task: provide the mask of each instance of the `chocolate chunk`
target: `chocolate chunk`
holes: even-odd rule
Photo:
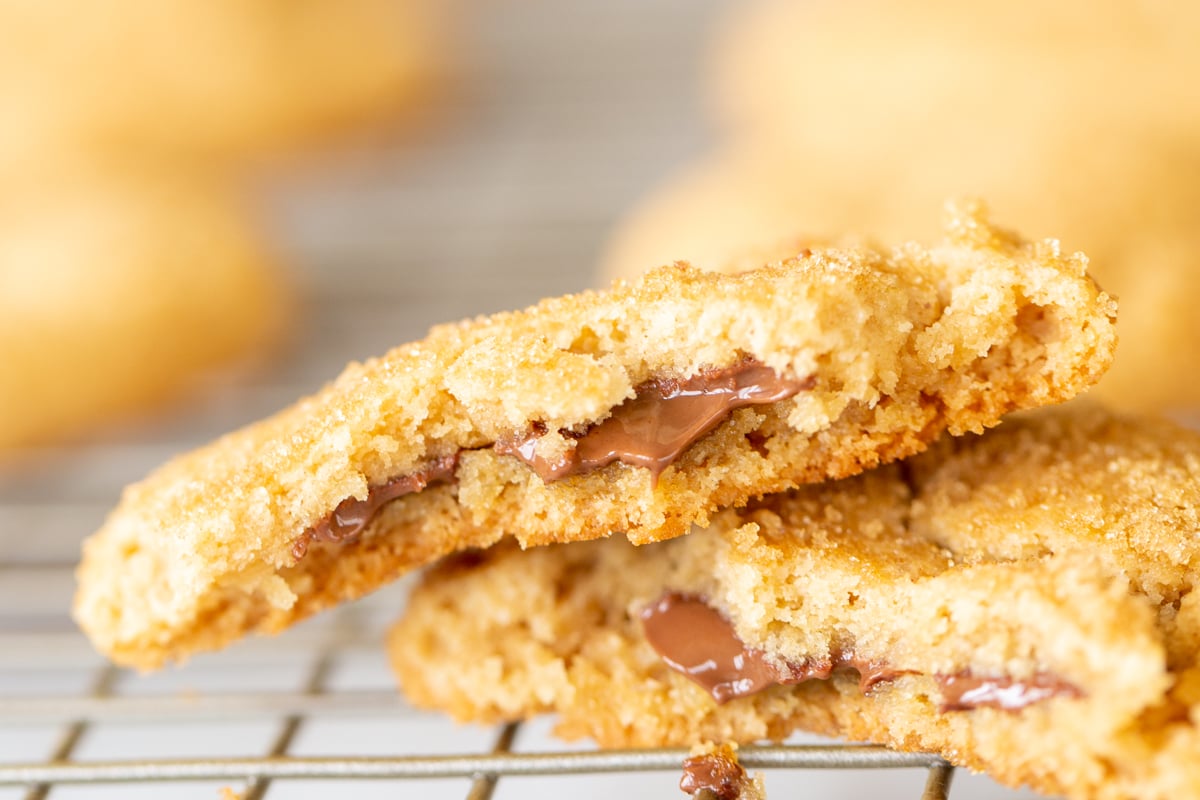
[[[829,659],[812,659],[800,664],[771,662],[763,651],[746,646],[737,635],[729,621],[700,598],[669,591],[640,613],[646,639],[668,666],[702,686],[718,704],[750,695],[774,685],[790,685],[813,679],[828,679],[835,669],[849,668],[858,671],[860,689],[865,693],[904,674],[919,674],[870,659],[862,659],[848,649]],[[1051,673],[1039,673],[1026,681],[1003,677],[978,677],[965,672],[951,675],[934,675],[943,695],[940,712],[987,707],[1013,711],[1053,697],[1080,697],[1083,691]]]
[[[459,455],[455,453],[438,459],[428,464],[417,472],[391,479],[387,483],[370,488],[366,499],[349,498],[340,503],[328,517],[306,531],[294,540],[291,553],[298,560],[304,558],[312,542],[344,542],[357,536],[384,505],[404,495],[420,491],[430,484],[453,479]]]
[[[495,443],[496,452],[515,456],[530,466],[547,482],[601,468],[616,461],[649,469],[655,479],[689,447],[720,424],[736,409],[747,406],[779,402],[814,387],[815,376],[801,380],[784,377],[753,359],[745,359],[727,368],[707,370],[684,380],[652,380],[636,388],[636,396],[615,408],[610,416],[578,436],[575,448],[552,460],[539,454],[538,444],[544,432],[534,431]]]
[[[685,793],[692,794],[702,790],[709,790],[721,800],[737,800],[741,795],[742,786],[745,779],[745,771],[737,762],[719,753],[712,753],[686,759],[683,763],[683,773],[678,787]]]
[[[828,679],[836,668],[851,668],[859,671],[861,691],[868,693],[880,683],[890,681],[910,671],[896,669],[880,662],[860,659],[852,653],[842,653],[831,659],[810,659],[800,664],[788,663],[777,665],[768,660],[762,651],[745,645],[725,618],[702,599],[669,592],[640,613],[647,640],[668,666],[691,679],[707,691],[719,703],[750,695],[774,685],[790,685],[814,679]]]
[[[737,636],[729,622],[700,599],[674,593],[667,593],[640,613],[646,638],[668,666],[686,676],[708,691],[718,704],[752,694],[783,681],[787,676],[766,660],[762,651],[746,647]]]
[[[934,676],[944,697],[938,711],[945,712],[969,710],[982,707],[993,708],[1009,711],[1016,711],[1032,704],[1056,697],[1080,697],[1083,693],[1079,688],[1050,673],[1037,673],[1029,679],[1021,680],[1005,677],[983,677],[964,672],[955,674]]]

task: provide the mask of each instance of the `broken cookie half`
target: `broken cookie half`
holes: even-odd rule
[[[1063,256],[1054,242],[1028,243],[989,224],[978,205],[965,204],[950,213],[945,241],[935,246],[822,248],[734,277],[674,265],[605,291],[547,300],[530,309],[434,328],[427,338],[348,369],[328,387],[278,414],[171,462],[129,489],[102,529],[85,543],[74,616],[99,649],[121,663],[147,668],[221,646],[251,631],[272,632],[331,604],[362,595],[404,572],[459,550],[490,546],[507,535],[524,546],[599,538],[620,531],[637,544],[679,536],[723,508],[809,482],[842,477],[922,450],[943,431],[959,434],[993,425],[1008,411],[1063,401],[1098,380],[1113,358],[1115,303],[1089,279],[1083,255]]]
[[[443,709],[462,720],[497,721],[557,711],[564,737],[590,736],[605,746],[680,746],[704,739],[744,742],[785,738],[796,728],[940,754],[953,763],[987,771],[1003,782],[1076,798],[1200,797],[1200,602],[1191,590],[1200,577],[1200,435],[1163,422],[1115,417],[1096,409],[1068,407],[1006,424],[980,437],[943,441],[934,451],[857,477],[778,495],[717,515],[709,529],[636,550],[620,539],[519,552],[511,546],[449,559],[425,577],[389,638],[389,652],[405,693],[418,706]]]

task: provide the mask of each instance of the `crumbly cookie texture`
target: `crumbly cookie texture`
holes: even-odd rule
[[[783,738],[797,728],[941,754],[955,763],[987,771],[1002,781],[1072,798],[1200,797],[1200,678],[1200,604],[1191,590],[1200,576],[1200,435],[1164,421],[1118,417],[1098,408],[1071,406],[1014,419],[980,437],[944,440],[932,452],[843,481],[807,487],[717,515],[710,529],[636,550],[618,539],[521,553],[510,547],[450,559],[427,576],[389,637],[390,656],[406,693],[416,705],[444,709],[462,720],[492,721],[558,711],[564,737],[591,736],[605,746],[687,744],[702,739],[743,741]],[[668,667],[648,642],[640,616],[667,592],[702,600],[729,620],[741,641],[781,665],[833,664],[832,678],[770,688],[720,704],[694,682]],[[1052,689],[1017,709],[941,710],[952,701],[944,680],[965,676]],[[877,679],[865,693],[852,666]]]
[[[611,290],[547,300],[529,309],[435,328],[426,339],[346,370],[333,384],[281,413],[169,463],[130,489],[101,531],[85,543],[74,616],[100,649],[122,663],[151,668],[199,649],[218,647],[250,630],[271,632],[329,605],[364,593],[410,569],[457,550],[489,546],[509,534],[524,546],[604,537],[619,530],[637,544],[677,536],[724,507],[807,482],[847,476],[924,449],[940,432],[980,431],[1011,410],[1062,401],[1089,386],[1109,366],[1114,346],[1114,302],[1091,282],[1081,255],[1063,256],[1052,243],[1028,243],[989,224],[977,204],[964,204],[949,218],[946,241],[933,247],[818,249],[737,277],[702,272],[683,265],[664,268]],[[524,463],[491,447],[513,435],[542,431],[551,451],[575,447],[575,435],[605,419],[649,381],[679,379],[745,362],[749,357],[804,386],[790,399],[738,409],[659,474],[621,462],[547,483]],[[296,540],[322,524],[346,498],[367,499],[369,489],[457,458],[453,478],[394,500],[349,541]]]

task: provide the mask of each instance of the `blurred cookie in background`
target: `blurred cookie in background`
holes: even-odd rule
[[[308,142],[329,131],[376,119],[409,105],[430,87],[445,52],[446,7],[432,0],[173,0],[117,0],[102,6],[80,5],[62,0],[0,0],[0,29],[5,31],[5,48],[0,57],[0,103],[21,113],[0,116],[0,149],[18,153],[62,149],[156,151],[192,156],[260,156]]]
[[[730,23],[718,52],[715,93],[732,141],[720,152],[688,168],[644,200],[617,232],[602,263],[604,277],[625,276],[680,258],[711,269],[735,269],[747,257],[833,230],[853,230],[885,240],[930,233],[918,210],[953,194],[982,194],[997,213],[1033,235],[1059,235],[1064,249],[1088,251],[1096,278],[1119,298],[1121,344],[1115,365],[1095,391],[1119,407],[1166,410],[1200,407],[1200,318],[1189,307],[1200,294],[1200,229],[1193,223],[1200,204],[1200,97],[1188,84],[1200,64],[1200,11],[1154,4],[1050,4],[973,3],[787,2],[761,2]]]
[[[446,6],[431,0],[115,0],[101,8],[54,0],[0,0],[0,27],[6,39],[0,63],[0,222],[0,449],[65,439],[186,392],[207,369],[263,351],[281,333],[287,294],[273,258],[239,192],[255,165],[337,129],[370,123],[413,104],[439,73],[446,36]]]
[[[242,354],[260,351],[280,332],[286,302],[269,252],[233,190],[188,176],[104,174],[61,176],[0,194],[0,367],[0,450],[83,434],[110,416],[128,415],[169,397],[184,394],[203,371]]]
[[[791,149],[820,155],[826,165],[902,174],[909,168],[892,158],[898,153],[946,162],[971,163],[981,155],[1013,158],[1012,166],[1040,152],[1044,134],[1053,130],[1084,145],[1109,134],[1097,121],[1145,130],[1200,127],[1200,108],[1193,78],[1200,64],[1200,6],[1148,0],[1144,2],[1061,0],[1056,3],[932,0],[900,4],[886,0],[760,0],[738,6],[726,21],[713,52],[710,92],[716,114],[733,136],[773,137]]]

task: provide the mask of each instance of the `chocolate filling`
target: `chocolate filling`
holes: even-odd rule
[[[729,622],[703,599],[669,591],[640,613],[646,639],[667,665],[704,688],[718,704],[750,695],[774,685],[790,685],[813,679],[828,679],[836,669],[850,668],[858,671],[860,689],[866,694],[880,684],[914,671],[897,669],[878,661],[861,659],[851,651],[844,651],[831,658],[809,660],[802,664],[786,663],[780,667],[769,661],[763,651],[744,645]],[[1082,691],[1051,673],[1040,673],[1026,682],[1007,678],[979,678],[965,672],[951,675],[934,675],[944,697],[939,709],[943,712],[986,707],[1014,710],[1057,696],[1081,697]]]
[[[371,487],[365,499],[348,498],[340,503],[328,517],[296,538],[292,545],[292,554],[298,560],[304,558],[312,542],[344,542],[358,536],[382,506],[404,495],[421,491],[429,484],[452,479],[457,465],[458,457],[457,453],[437,459],[415,473],[395,478],[379,486]]]
[[[1038,673],[1026,680],[1019,680],[1006,677],[983,677],[964,672],[955,674],[934,676],[942,693],[942,701],[938,709],[943,712],[967,710],[984,707],[1015,711],[1036,703],[1056,697],[1080,697],[1083,693],[1075,686],[1050,673]]]
[[[772,369],[752,359],[744,359],[726,368],[707,370],[684,380],[654,379],[637,387],[635,396],[615,408],[611,416],[577,436],[575,447],[553,457],[540,455],[538,446],[545,430],[536,430],[495,443],[496,452],[515,456],[527,464],[546,482],[598,469],[617,461],[634,466],[648,468],[654,480],[689,447],[724,421],[734,410],[747,406],[779,402],[815,386],[815,376],[800,380],[781,376]]]
[[[689,446],[716,427],[737,408],[781,401],[815,386],[815,377],[799,380],[782,377],[753,358],[746,358],[726,368],[706,370],[685,380],[655,379],[639,386],[635,397],[614,409],[611,416],[578,435],[570,434],[578,443],[567,455],[552,462],[538,455],[538,443],[546,428],[538,425],[533,432],[498,441],[493,445],[495,452],[517,456],[548,482],[597,469],[615,461],[649,468],[655,480]],[[292,544],[292,556],[302,560],[313,542],[343,542],[357,537],[382,506],[406,494],[419,492],[431,483],[453,480],[458,453],[440,458],[416,472],[370,488],[366,499],[349,498],[338,505],[331,515],[297,537]]]
[[[686,676],[708,691],[717,703],[753,694],[773,685],[791,682],[788,675],[766,660],[764,652],[746,647],[737,636],[729,622],[700,599],[674,593],[668,593],[642,611],[641,617],[646,638],[668,666]]]
[[[683,773],[678,786],[684,793],[693,794],[702,790],[709,790],[720,800],[737,800],[741,795],[742,783],[746,777],[742,767],[734,761],[717,753],[687,758],[682,765]]]

